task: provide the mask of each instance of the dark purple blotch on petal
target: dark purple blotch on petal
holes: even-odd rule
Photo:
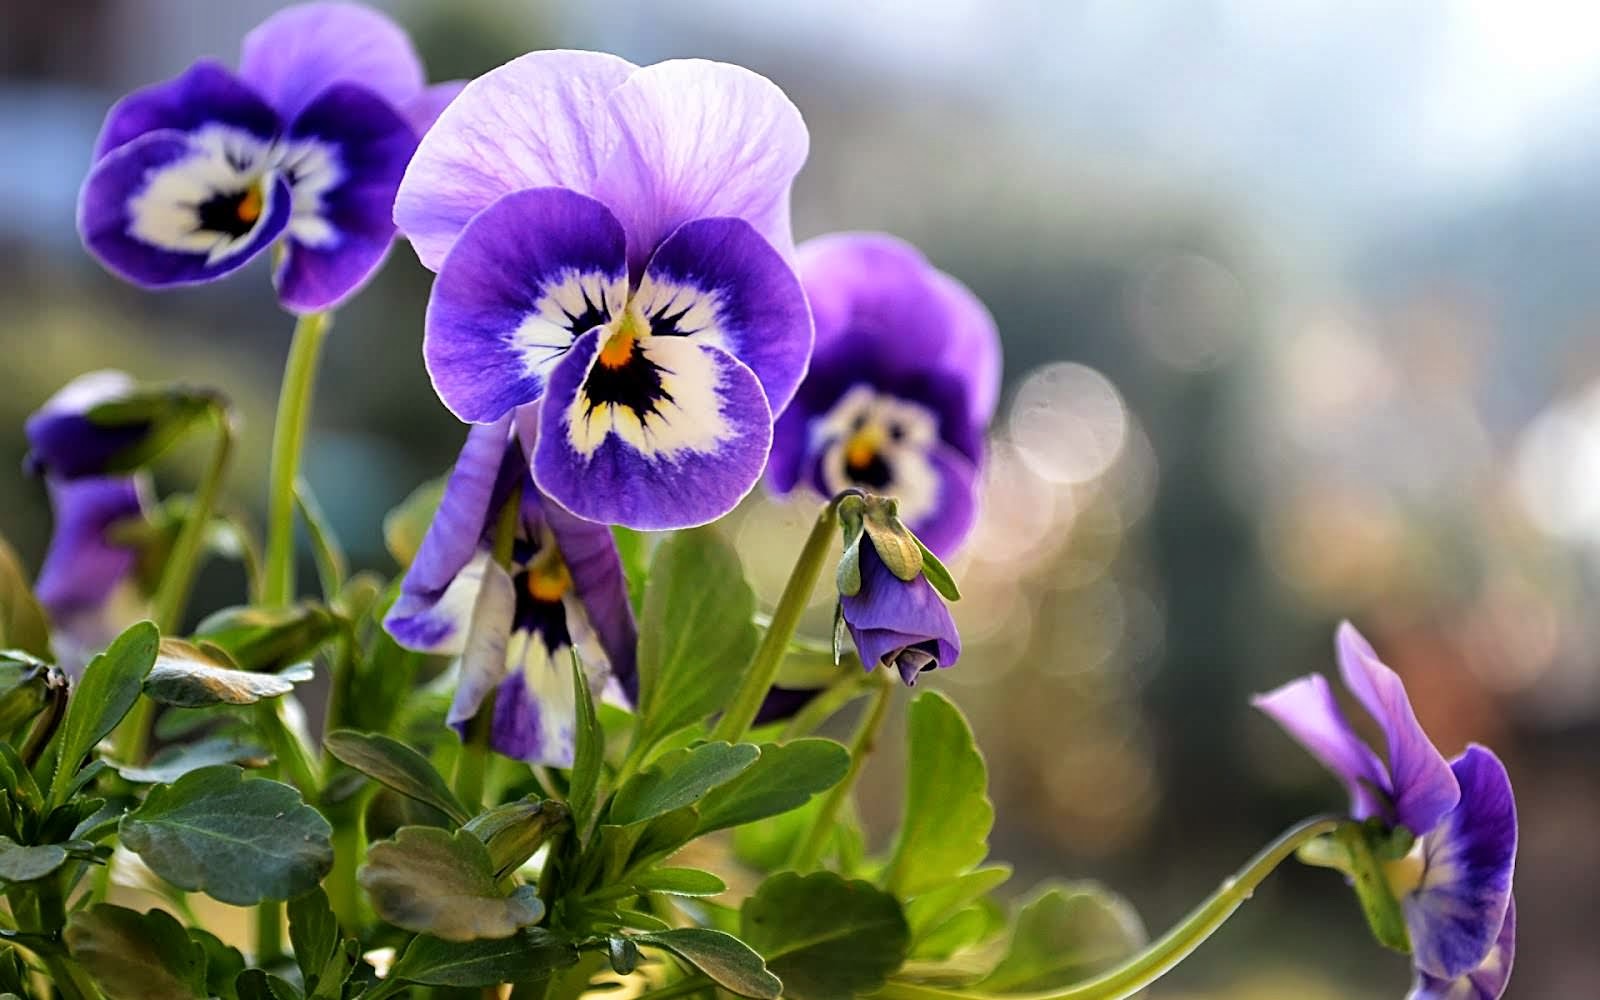
[[[897,670],[905,684],[912,685],[921,671],[953,666],[960,654],[960,638],[945,602],[922,575],[908,582],[893,576],[868,540],[862,538],[860,552],[861,587],[857,595],[841,595],[842,614],[864,666],[869,671],[879,666]]]

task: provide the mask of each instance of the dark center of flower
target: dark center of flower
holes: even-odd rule
[[[862,427],[850,438],[845,447],[845,471],[852,481],[873,490],[881,490],[888,487],[892,479],[892,472],[880,449],[878,436],[869,427]]]
[[[641,418],[657,411],[657,402],[672,398],[663,388],[662,369],[646,356],[640,346],[640,339],[631,315],[625,316],[618,328],[609,335],[584,383],[584,392],[590,412],[604,405],[625,406]]]
[[[264,206],[263,195],[259,185],[254,185],[242,191],[234,192],[217,192],[197,206],[198,230],[221,233],[233,238],[242,237],[251,231],[259,219]]]
[[[570,573],[557,551],[548,548],[514,578],[516,601],[514,628],[532,633],[543,642],[550,653],[572,644],[563,597],[573,587]]]

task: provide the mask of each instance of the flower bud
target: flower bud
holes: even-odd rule
[[[25,462],[30,470],[61,480],[128,473],[151,462],[210,413],[226,405],[215,391],[177,386],[139,387],[126,373],[106,370],[85,374],[67,384],[27,420],[25,430],[30,449]]]

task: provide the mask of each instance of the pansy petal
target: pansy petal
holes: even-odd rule
[[[955,338],[944,287],[933,281],[937,272],[917,248],[888,234],[864,232],[833,233],[806,241],[797,251],[797,268],[812,308],[819,355],[846,338],[873,347],[873,370],[895,374],[926,370],[933,361],[943,358]]]
[[[1375,651],[1349,622],[1340,625],[1337,636],[1337,654],[1342,678],[1348,688],[1376,720],[1386,737],[1396,820],[1419,836],[1430,830],[1457,802],[1461,793],[1450,766],[1420,726],[1400,678],[1377,658]]]
[[[266,154],[267,146],[246,134],[219,126],[190,135],[168,130],[152,132],[123,145],[99,161],[84,182],[79,198],[77,224],[85,246],[104,266],[130,282],[149,288],[207,281],[241,267],[268,246],[286,228],[292,209],[288,185],[271,173],[263,173],[257,158]]]
[[[994,415],[1001,383],[1002,353],[996,322],[988,309],[968,287],[944,272],[935,270],[930,277],[946,311],[951,334],[939,362],[945,371],[960,375],[969,395],[969,411],[974,421],[985,425]]]
[[[126,396],[134,389],[134,380],[124,372],[103,369],[78,376],[57,392],[26,420],[24,432],[30,449],[25,463],[35,472],[44,472],[57,479],[71,479],[101,474],[112,458],[144,437],[148,427],[142,423],[107,428],[88,420],[87,412],[99,404]]]
[[[608,526],[580,518],[542,497],[543,516],[572,577],[574,590],[609,665],[609,673],[615,677],[632,705],[636,702],[638,691],[637,660],[637,631],[624,573],[614,539]]]
[[[959,635],[947,606],[922,575],[907,583],[892,575],[870,543],[863,540],[860,557],[861,587],[858,594],[841,596],[841,612],[867,671],[879,666],[898,669],[904,682],[910,686],[922,670],[950,667],[958,660],[961,648]]]
[[[600,364],[598,334],[592,331],[580,338],[552,373],[533,462],[534,478],[545,494],[581,518],[653,531],[704,524],[730,511],[759,479],[771,441],[771,416],[759,382],[748,368],[722,350],[681,337],[646,337],[626,366],[616,369]]]
[[[68,482],[47,479],[47,487],[56,524],[35,585],[37,599],[53,620],[60,620],[77,611],[99,608],[118,585],[132,573],[137,556],[135,549],[111,543],[106,532],[117,522],[141,516],[144,508],[140,481],[134,477],[84,478]]]
[[[577,714],[570,646],[563,645],[551,651],[541,635],[519,631],[511,637],[509,672],[497,695],[490,740],[495,751],[527,763],[570,768],[574,760]],[[599,687],[591,676],[591,696],[597,696]]]
[[[1460,786],[1460,804],[1421,840],[1425,868],[1421,887],[1401,900],[1412,942],[1414,965],[1427,974],[1450,981],[1478,969],[1499,937],[1510,903],[1518,835],[1515,803],[1509,777],[1502,763],[1490,750],[1473,744],[1450,765]]]
[[[975,520],[977,509],[977,470],[968,459],[954,448],[942,444],[934,447],[927,456],[936,477],[935,499],[931,507],[916,519],[906,518],[907,525],[929,549],[942,558],[952,555],[966,538]]]
[[[826,689],[820,688],[800,689],[772,686],[765,696],[752,723],[753,728],[791,719]]]
[[[1335,699],[1332,689],[1323,676],[1314,674],[1290,682],[1275,690],[1252,698],[1252,704],[1271,718],[1346,785],[1352,800],[1352,815],[1358,819],[1387,815],[1389,779],[1382,762],[1357,735]]]
[[[427,133],[445,109],[463,90],[469,81],[463,79],[443,82],[426,87],[400,106],[400,110],[418,137]]]
[[[398,107],[421,91],[425,80],[422,65],[405,31],[385,15],[369,7],[353,3],[317,2],[291,6],[274,14],[246,35],[241,48],[240,77],[254,88],[288,120],[298,115],[328,88],[339,83],[359,83],[390,104]]]
[[[778,86],[752,71],[733,65],[703,60],[670,60],[638,70],[610,94],[610,106],[622,139],[600,177],[596,194],[615,211],[629,235],[630,268],[637,275],[653,250],[683,223],[700,218],[729,216],[744,219],[788,261],[794,256],[790,217],[790,187],[808,154],[809,136],[799,112]]]
[[[1515,902],[1511,900],[1498,938],[1483,962],[1471,972],[1454,980],[1440,979],[1418,970],[1412,990],[1406,1000],[1498,1000],[1504,994],[1514,964],[1516,925]]]
[[[465,645],[461,653],[456,692],[446,717],[447,723],[462,732],[477,713],[483,701],[508,675],[508,644],[511,637],[516,604],[515,587],[505,569],[491,559],[484,562],[482,584],[472,612]]]
[[[632,63],[606,54],[571,51],[542,51],[524,55],[471,81],[441,114],[423,138],[400,187],[395,205],[395,220],[426,267],[436,271],[470,219],[504,195],[528,188],[555,186],[593,194],[595,178],[615,147],[618,133],[607,105],[607,96],[637,69]]]
[[[656,335],[680,335],[724,349],[750,368],[761,382],[773,414],[783,411],[805,373],[812,340],[810,313],[797,276],[775,250],[747,222],[736,218],[704,218],[682,224],[653,254],[633,301]]]
[[[506,195],[474,218],[448,256],[432,289],[426,319],[424,357],[437,394],[452,412],[466,422],[489,422],[545,394],[550,373],[578,336],[620,312],[626,300],[625,238],[619,223],[600,202],[561,188],[537,188]]]
[[[288,227],[288,249],[275,277],[281,300],[293,312],[304,313],[334,308],[356,292],[380,266],[396,235],[391,213],[395,192],[417,141],[409,122],[377,95],[359,85],[340,83],[320,93],[291,124],[283,144],[281,168],[291,186],[293,210]]]
[[[140,89],[124,97],[111,108],[95,145],[94,158],[96,162],[114,149],[153,131],[174,131],[190,134],[212,126],[227,126],[267,142],[277,135],[282,125],[279,115],[250,88],[215,60],[200,60],[178,77]]]

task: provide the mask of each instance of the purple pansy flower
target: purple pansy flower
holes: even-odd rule
[[[120,524],[143,519],[146,513],[145,484],[141,476],[87,477],[69,481],[47,478],[46,483],[56,524],[35,584],[35,592],[52,625],[51,643],[59,666],[76,676],[92,656],[104,649],[125,627],[148,615],[148,599],[137,579],[138,548],[115,540],[112,530]]]
[[[1422,1000],[1496,1000],[1509,978],[1513,948],[1512,886],[1517,840],[1515,803],[1507,771],[1493,752],[1475,744],[1448,762],[1422,731],[1399,677],[1379,660],[1369,643],[1347,622],[1339,628],[1337,646],[1340,671],[1346,685],[1381,728],[1387,745],[1386,761],[1362,742],[1340,709],[1326,680],[1314,674],[1256,698],[1254,703],[1347,784],[1355,819],[1377,818],[1391,827],[1403,827],[1417,838],[1411,854],[1386,868],[1411,938],[1417,982],[1411,997]]]
[[[393,240],[392,199],[419,136],[460,84],[426,88],[421,64],[404,31],[381,13],[347,3],[312,3],[283,9],[246,35],[237,74],[213,60],[201,60],[175,79],[136,91],[111,108],[96,146],[95,161],[79,195],[78,228],[87,248],[111,271],[141,286],[158,287],[207,281],[237,269],[281,238],[282,253],[273,277],[281,300],[293,312],[310,312],[335,307],[356,291],[377,269]]]
[[[922,671],[952,666],[959,658],[961,646],[957,629],[944,601],[922,574],[907,582],[892,574],[868,538],[860,541],[860,589],[855,595],[841,595],[841,613],[866,671],[879,667],[897,670],[904,684],[913,686]]]
[[[620,561],[609,528],[577,518],[541,494],[530,479],[525,455],[537,429],[537,407],[524,409],[514,428],[512,415],[472,429],[448,481],[438,510],[384,623],[396,640],[411,649],[460,656],[460,680],[447,721],[463,729],[491,691],[495,691],[490,743],[500,753],[533,763],[571,766],[577,709],[569,656],[576,649],[594,694],[609,685],[630,702],[637,691],[635,625]],[[522,491],[510,572],[490,556],[498,513],[519,483]]]
[[[815,319],[815,345],[809,373],[776,425],[767,483],[780,494],[806,484],[825,497],[851,487],[897,498],[904,522],[937,554],[949,555],[967,535],[975,516],[977,471],[982,459],[984,434],[998,397],[1001,356],[995,324],[986,309],[966,287],[931,265],[916,249],[891,236],[869,233],[841,233],[810,240],[798,249],[798,267]]]
[[[427,312],[424,355],[435,388],[445,405],[465,422],[491,424],[540,399],[543,425],[531,458],[532,475],[545,496],[588,520],[657,530],[705,523],[729,511],[759,478],[770,448],[773,416],[788,403],[805,370],[813,333],[804,294],[790,266],[789,187],[807,153],[808,137],[799,113],[774,84],[743,68],[693,59],[642,67],[598,53],[551,51],[525,55],[471,82],[423,139],[399,189],[394,217],[425,265],[438,272]]]
[[[142,440],[149,429],[148,424],[134,423],[110,427],[90,421],[88,413],[98,405],[129,396],[135,389],[135,381],[126,373],[107,369],[78,376],[62,388],[27,419],[24,431],[30,448],[25,461],[29,471],[62,481],[102,475],[111,459]]]

